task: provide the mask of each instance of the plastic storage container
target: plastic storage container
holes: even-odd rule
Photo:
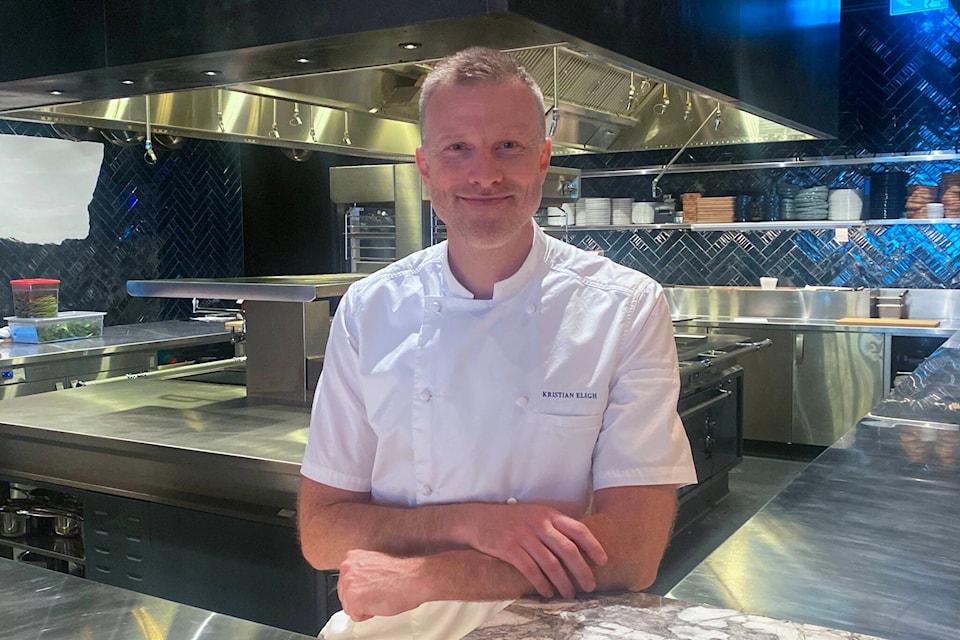
[[[11,333],[12,339],[16,342],[32,343],[36,344],[95,337],[101,337],[105,312],[75,311],[57,313],[56,317],[46,318],[30,318],[6,317]]]
[[[46,318],[58,316],[58,298],[60,281],[55,279],[19,279],[10,281],[12,289],[14,304],[14,313],[16,318]]]

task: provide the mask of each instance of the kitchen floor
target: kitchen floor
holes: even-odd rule
[[[718,503],[713,510],[674,536],[664,556],[657,580],[646,592],[664,596],[681,580],[794,478],[808,463],[804,461],[752,456],[744,456],[742,463],[730,471],[729,480],[730,493]]]

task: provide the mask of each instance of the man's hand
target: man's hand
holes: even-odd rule
[[[509,563],[523,574],[540,595],[551,598],[555,592],[566,598],[573,598],[578,590],[574,583],[583,591],[594,591],[596,580],[587,558],[600,567],[607,563],[607,554],[598,540],[583,523],[549,507],[532,504],[498,505],[475,504],[470,506],[469,516],[463,524],[460,535],[471,548]]]
[[[377,616],[390,616],[415,608],[427,600],[418,590],[412,578],[422,558],[401,558],[374,551],[354,550],[348,552],[340,568],[338,583],[338,593],[344,612],[358,622]]]

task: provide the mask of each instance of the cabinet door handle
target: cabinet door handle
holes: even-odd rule
[[[718,395],[710,399],[693,406],[680,413],[681,419],[710,407],[728,398],[733,392],[730,390],[720,388],[722,389],[717,389]]]
[[[794,355],[796,364],[802,364],[804,360],[804,334],[799,332],[795,334],[795,342]]]

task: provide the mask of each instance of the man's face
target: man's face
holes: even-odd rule
[[[427,106],[423,146],[417,150],[417,163],[438,217],[446,223],[449,240],[483,248],[496,248],[505,246],[527,228],[541,201],[542,186],[550,159],[550,142],[542,136],[543,117],[529,88],[517,80],[501,84],[486,82],[440,86],[434,92]]]

